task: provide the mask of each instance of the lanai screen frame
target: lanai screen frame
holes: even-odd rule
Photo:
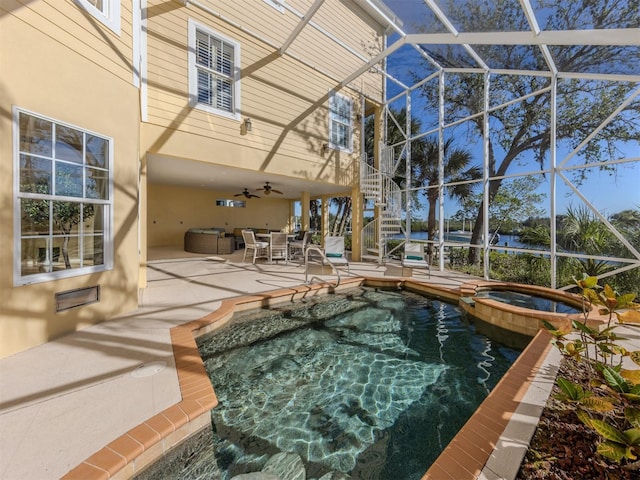
[[[434,66],[439,77],[439,86],[443,89],[445,75],[457,71],[442,65],[419,45],[455,45],[465,50],[475,63],[475,67],[457,70],[479,73],[485,76],[485,84],[490,85],[491,75],[546,75],[552,78],[554,97],[558,80],[574,78],[611,81],[640,82],[640,72],[635,71],[631,74],[616,74],[559,72],[555,65],[549,46],[595,45],[600,46],[640,46],[640,21],[633,23],[633,28],[619,28],[572,30],[541,30],[531,1],[543,0],[490,0],[495,7],[507,1],[511,7],[519,6],[529,28],[521,31],[458,31],[441,6],[447,7],[446,0],[414,0],[413,5],[421,5],[441,24],[438,33],[408,33],[403,30],[402,19],[393,12],[395,0],[350,0],[347,5],[355,11],[360,11],[368,21],[373,21],[387,30],[382,48],[364,48],[374,53],[366,54],[362,50],[351,47],[341,38],[344,32],[332,31],[332,18],[337,14],[330,10],[330,0],[309,0],[309,6],[304,13],[285,0],[273,0],[282,6],[282,12],[297,18],[298,22],[284,42],[269,38],[268,34],[239,26],[244,33],[269,45],[280,55],[287,55],[336,83],[333,92],[347,87],[360,94],[363,102],[369,98],[358,83],[359,77],[369,71],[376,71],[383,78],[401,87],[407,92],[419,87],[420,82],[414,86],[405,85],[386,70],[385,63],[388,57],[406,45],[411,45],[421,57]],[[301,32],[309,28],[314,29],[334,42],[335,46],[363,62],[361,66],[345,77],[336,72],[331,64],[316,64],[292,48]],[[491,68],[470,45],[531,45],[539,49],[545,60],[547,71],[529,71]],[[571,188],[629,250],[635,258],[619,260],[630,264],[606,275],[640,267],[640,255],[577,189]],[[566,180],[563,173],[568,170],[562,163],[558,166],[554,147],[550,174],[553,178],[550,216],[555,219],[555,191],[558,178]],[[209,5],[204,5],[198,0],[185,0],[185,6],[201,9],[222,19],[226,18]],[[555,265],[559,254],[555,249],[556,239],[555,222],[552,222],[552,245],[550,255],[553,260],[552,285],[556,284]],[[488,251],[488,221],[485,221],[484,249],[485,277],[489,279]],[[487,146],[485,142],[484,149],[484,193],[485,197],[489,182],[487,167]],[[386,37],[391,32],[400,38],[387,47]],[[487,121],[487,95],[489,90],[485,88],[484,109],[482,113]],[[600,166],[612,166],[623,161],[600,162]],[[640,157],[625,158],[624,162],[640,162]],[[440,210],[440,231],[443,231],[444,214]],[[442,141],[443,122],[438,125],[438,135]],[[552,125],[556,125],[555,108],[551,108],[553,120]],[[442,188],[445,184],[441,182],[440,205],[443,209]],[[444,268],[444,256],[440,254],[440,269]],[[555,133],[551,132],[551,144],[555,146]],[[637,89],[630,95],[636,98],[639,94]],[[613,258],[594,256],[608,261]],[[371,39],[362,39],[363,46]],[[442,169],[442,151],[439,164]],[[372,103],[377,103],[377,99],[371,98]],[[556,0],[560,3],[571,0]],[[488,220],[488,211],[483,216]],[[407,142],[410,151],[411,140]],[[459,0],[447,0],[455,3]],[[444,247],[439,245],[441,253]]]
[[[631,269],[640,268],[640,253],[572,183],[564,174],[577,167],[565,165],[577,152],[600,132],[603,127],[640,95],[640,86],[633,89],[624,102],[586,137],[578,147],[562,158],[558,158],[556,133],[557,119],[556,108],[558,79],[576,79],[621,82],[640,82],[640,75],[579,73],[558,71],[548,45],[640,45],[640,29],[558,31],[541,31],[529,0],[519,1],[530,27],[530,32],[458,32],[434,0],[425,0],[426,5],[447,29],[449,33],[417,34],[407,34],[390,17],[389,21],[400,38],[371,60],[368,64],[386,59],[408,43],[429,63],[435,67],[436,72],[408,87],[394,77],[390,79],[405,91],[385,100],[385,116],[390,105],[404,96],[406,113],[406,140],[405,159],[407,176],[411,171],[411,142],[420,137],[437,133],[439,149],[439,198],[438,231],[445,232],[444,191],[448,184],[444,183],[443,163],[444,151],[444,132],[447,127],[444,117],[444,92],[446,75],[452,73],[469,73],[482,75],[484,80],[484,93],[482,114],[485,132],[490,132],[489,110],[498,109],[537,93],[532,91],[523,97],[495,106],[490,106],[489,99],[492,75],[529,75],[544,76],[550,78],[550,165],[548,169],[494,177],[489,177],[489,133],[483,136],[483,174],[482,178],[483,208],[483,231],[481,248],[483,253],[484,277],[490,279],[489,251],[493,248],[490,244],[491,234],[489,230],[489,186],[491,180],[514,178],[528,175],[545,173],[550,176],[550,195],[551,241],[550,250],[527,250],[525,252],[549,256],[551,261],[550,282],[552,289],[557,287],[557,261],[560,256],[585,258],[585,255],[557,251],[557,233],[556,229],[557,205],[556,193],[558,181],[564,181],[589,209],[629,251],[634,258],[618,258],[607,256],[587,256],[594,260],[619,262],[624,265],[599,276],[603,278]],[[548,71],[531,71],[490,68],[470,45],[533,45],[539,48],[548,67]],[[436,77],[438,81],[438,124],[437,128],[411,136],[411,93]],[[430,44],[450,44],[461,45],[478,64],[477,68],[452,68],[443,66],[420,46]],[[405,193],[405,241],[409,240],[411,233],[411,188],[406,188]],[[601,162],[597,166],[612,166],[623,163],[640,163],[640,156]],[[444,270],[445,246],[444,236],[439,234],[438,247],[439,270]],[[519,252],[517,248],[500,247],[501,250]],[[584,168],[594,167],[585,163]],[[455,122],[464,122],[468,117]],[[411,183],[408,177],[407,186]],[[381,3],[373,0],[373,4]]]

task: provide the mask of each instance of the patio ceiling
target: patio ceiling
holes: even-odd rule
[[[275,190],[283,191],[283,195],[271,193],[272,198],[299,199],[303,191],[310,192],[311,197],[325,195],[336,195],[348,193],[350,189],[329,183],[278,175],[262,172],[229,167],[197,161],[172,158],[151,153],[147,158],[147,177],[149,182],[153,184],[162,184],[194,188],[210,189],[231,195],[242,192],[245,187],[251,192],[264,197],[263,193],[254,191],[262,186],[268,181]],[[244,198],[238,197],[239,201]]]

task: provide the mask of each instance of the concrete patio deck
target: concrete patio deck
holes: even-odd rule
[[[115,320],[93,326],[43,345],[0,360],[0,479],[30,480],[61,478],[104,447],[160,412],[165,411],[182,400],[169,329],[199,319],[220,307],[222,299],[298,286],[305,282],[304,268],[296,263],[274,265],[241,263],[242,251],[224,257],[191,254],[173,249],[157,249],[149,253],[148,288],[141,292],[141,308]],[[537,423],[537,415],[546,399],[544,391],[537,388],[520,391],[509,407],[512,412],[522,407],[520,417],[532,415],[531,405],[538,404],[531,417],[525,423]],[[471,278],[455,272],[433,272],[428,280],[425,273],[414,269],[414,278],[454,289]],[[501,426],[492,445],[499,446],[501,437],[510,447],[502,452],[488,452],[495,465],[484,472],[482,478],[502,478],[499,473],[512,456],[508,453],[513,441],[500,436],[504,433]],[[385,267],[373,263],[352,263],[350,276],[385,277]],[[537,368],[543,373],[542,383],[553,383],[553,369],[537,361],[554,362],[545,352],[543,357],[535,357]],[[113,478],[111,471],[92,478]],[[528,377],[531,377],[531,364],[523,365]],[[335,276],[323,276],[321,279],[334,282]],[[440,477],[435,473],[430,478],[460,478],[455,476]],[[514,468],[512,458],[509,467]]]

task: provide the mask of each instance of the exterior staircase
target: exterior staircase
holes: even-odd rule
[[[367,163],[366,158],[361,162],[360,175],[360,190],[366,199],[373,200],[378,210],[378,217],[363,227],[362,234],[363,260],[375,261],[382,263],[387,256],[386,245],[388,239],[395,235],[403,232],[401,215],[402,209],[402,200],[400,187],[391,179],[397,167],[393,147],[381,146],[380,171]]]

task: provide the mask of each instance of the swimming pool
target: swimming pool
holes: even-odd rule
[[[466,322],[457,306],[405,291],[390,291],[362,287],[338,294],[314,298],[306,303],[278,306],[271,310],[235,315],[231,325],[198,339],[198,345],[220,403],[212,412],[213,435],[187,456],[180,474],[180,478],[198,478],[204,472],[226,479],[241,473],[260,471],[268,461],[281,452],[293,452],[302,458],[307,478],[319,478],[329,472],[344,472],[355,478],[380,478],[409,479],[420,478],[517,357],[519,351],[504,347],[475,332],[473,325]]]

